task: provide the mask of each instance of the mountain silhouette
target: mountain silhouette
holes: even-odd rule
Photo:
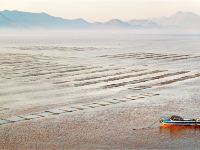
[[[18,11],[14,11],[4,10],[5,11],[0,11],[0,28],[38,28],[53,29],[51,28],[60,29],[97,29],[101,28],[106,29],[141,29],[163,29],[167,28],[167,29],[171,28],[176,29],[180,28],[187,29],[200,29],[200,16],[194,13],[190,12],[178,12],[171,16],[167,17],[163,17],[152,19],[147,19],[143,20],[135,19],[128,21],[124,21],[117,19],[113,19],[106,22],[98,22],[92,23],[80,18],[81,19],[66,19],[59,17],[55,17],[43,12],[41,13],[35,13]]]

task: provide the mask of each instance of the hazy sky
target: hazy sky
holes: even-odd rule
[[[200,0],[0,0],[0,9],[3,10],[7,9],[12,10],[28,11],[35,12],[46,12],[52,15],[61,17],[69,19],[79,18],[83,18],[89,21],[105,21],[114,18],[118,18],[124,20],[137,19],[141,19],[162,16],[168,16],[178,11],[191,11],[200,14]]]

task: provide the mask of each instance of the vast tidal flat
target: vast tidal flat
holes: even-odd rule
[[[200,50],[200,36],[196,35],[140,35],[112,33],[108,35],[100,34],[88,34],[84,33],[81,37],[77,34],[59,36],[61,35],[52,36],[39,35],[29,36],[25,35],[17,36],[0,36],[0,137],[0,149],[174,149],[198,149],[200,145],[199,137],[200,129],[196,128],[186,128],[178,129],[160,128],[159,119],[162,116],[168,116],[174,114],[189,118],[200,117]]]

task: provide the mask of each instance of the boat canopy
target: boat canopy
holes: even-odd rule
[[[171,120],[176,121],[183,121],[184,119],[182,117],[174,115],[173,114],[170,118]]]

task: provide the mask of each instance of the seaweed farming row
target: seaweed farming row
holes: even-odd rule
[[[190,59],[199,59],[200,57],[200,56],[195,56],[188,54],[181,55],[179,54],[168,54],[152,53],[146,53],[141,52],[137,53],[126,53],[111,55],[105,55],[99,56],[105,58],[109,58],[126,59],[130,59],[147,60],[157,60],[174,61]]]
[[[120,99],[121,95],[125,97],[129,93],[136,94],[139,92],[151,92],[151,89],[155,89],[164,86],[170,86],[181,82],[186,81],[200,77],[198,70],[188,68],[178,68],[176,65],[172,66],[164,67],[158,62],[156,66],[148,66],[149,60],[154,56],[157,60],[176,59],[191,58],[193,55],[164,54],[148,53],[130,53],[106,55],[100,57],[90,56],[87,60],[95,63],[86,63],[82,64],[79,60],[78,56],[73,60],[62,61],[58,58],[53,56],[48,56],[41,54],[34,54],[28,53],[24,54],[18,53],[1,53],[0,66],[1,71],[0,76],[1,85],[0,86],[0,95],[2,107],[0,109],[1,112],[0,117],[12,117],[13,111],[18,117],[24,114],[34,114],[34,113],[47,108],[54,108],[67,104],[71,107],[72,104],[92,103],[90,106],[91,108],[99,105],[101,103],[103,106],[108,99],[111,103],[118,103],[116,99],[123,101],[128,101],[135,98]],[[144,56],[148,59],[144,59],[146,66],[138,64],[137,60],[133,61],[133,63],[129,63],[129,57],[134,57],[141,58]],[[119,63],[115,60],[111,63],[105,61],[104,57],[111,58],[116,55],[116,58],[123,58],[127,62],[118,64]],[[99,60],[97,62],[93,61],[97,59]],[[48,114],[53,112],[44,112]],[[115,100],[111,102],[110,99]],[[150,91],[144,91],[148,89]],[[78,63],[73,63],[77,61]]]
[[[56,115],[64,114],[69,113],[86,110],[89,109],[99,108],[101,107],[113,105],[136,100],[142,99],[148,97],[158,96],[160,94],[154,93],[142,93],[138,94],[132,95],[131,96],[123,98],[117,99],[109,99],[105,101],[88,103],[86,104],[69,106],[65,106],[58,108],[51,109],[40,112],[36,112],[29,114],[14,116],[9,117],[11,118],[0,119],[0,126],[3,125],[24,121],[36,119],[47,117],[50,117]]]
[[[116,66],[91,66],[81,65],[75,66],[68,64],[60,64],[54,62],[50,59],[45,62],[42,55],[40,59],[38,56],[21,55],[13,54],[9,54],[9,56],[3,56],[0,61],[0,66],[3,70],[0,75],[2,79],[6,78],[8,80],[4,80],[1,85],[0,96],[6,96],[10,94],[14,95],[17,94],[21,94],[39,92],[41,93],[45,91],[56,91],[63,90],[71,88],[75,91],[78,90],[103,90],[122,87],[123,88],[127,86],[129,87],[135,85],[150,82],[155,80],[164,79],[168,77],[174,77],[178,75],[184,75],[185,73],[186,77],[180,80],[186,80],[191,78],[186,76],[191,71],[179,71],[177,72],[169,70],[158,69],[140,68],[136,68],[129,66],[118,67]],[[6,58],[12,61],[13,58],[16,62],[19,58],[23,63],[20,65],[13,63],[5,63],[7,62]],[[31,61],[27,64],[21,57],[25,57],[25,60],[29,58]],[[190,77],[193,78],[197,77],[194,71],[194,77],[192,76]],[[165,85],[167,84],[161,81],[161,85]],[[172,84],[173,83],[179,80],[173,80]],[[38,85],[42,85],[39,88]],[[134,88],[138,88],[138,86]]]

